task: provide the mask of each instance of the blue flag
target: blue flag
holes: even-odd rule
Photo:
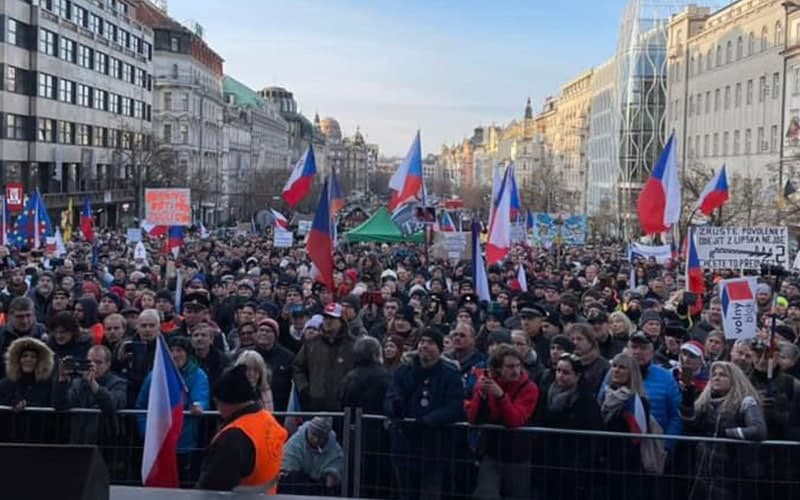
[[[47,236],[53,236],[54,232],[52,223],[41,195],[38,190],[30,197],[29,197],[25,206],[17,221],[17,229],[13,243],[18,247],[22,247],[27,246],[31,248],[39,248],[44,246]]]

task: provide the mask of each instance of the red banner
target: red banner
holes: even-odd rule
[[[11,212],[20,212],[23,208],[23,202],[24,196],[22,183],[16,182],[10,182],[6,184],[5,193],[8,210]]]

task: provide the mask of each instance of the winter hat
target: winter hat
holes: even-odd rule
[[[278,336],[280,330],[279,329],[278,324],[274,319],[268,318],[266,318],[261,320],[258,324],[259,327],[263,325],[269,326],[274,332],[276,336],[277,334]]]
[[[321,327],[323,319],[322,315],[318,314],[315,314],[306,322],[303,328],[304,330],[310,328],[318,329]]]
[[[578,296],[570,292],[566,292],[560,295],[560,303],[569,306],[573,308],[577,308],[579,304],[579,300]]]
[[[487,345],[499,344],[511,344],[512,342],[511,335],[506,329],[502,329],[497,331],[490,333],[487,340]]]
[[[113,302],[116,306],[118,311],[122,309],[123,303],[123,302],[119,295],[117,295],[117,294],[110,292],[103,294],[103,298],[107,298]]]
[[[327,438],[332,430],[332,417],[324,417],[318,416],[313,418],[308,424],[308,431],[317,436],[323,438]]]
[[[559,346],[566,352],[570,353],[574,352],[575,346],[569,337],[565,335],[557,335],[552,338],[551,343]]]
[[[642,313],[640,317],[639,325],[644,326],[647,322],[651,321],[655,321],[661,323],[662,323],[662,318],[659,312],[651,310],[647,310]]]
[[[696,357],[703,358],[705,357],[705,351],[704,346],[700,342],[695,340],[691,340],[681,345],[681,351],[686,351]]]
[[[431,340],[437,344],[440,353],[444,351],[444,337],[441,331],[437,328],[430,327],[425,329],[420,337],[421,338],[427,338]]]
[[[409,322],[413,326],[415,322],[415,311],[413,307],[406,305],[401,307],[396,316],[396,318],[400,318],[405,320]]]
[[[170,302],[172,304],[174,304],[174,300],[173,295],[170,291],[164,289],[160,289],[156,294],[156,298],[155,296],[156,301],[160,300],[166,300]]]
[[[775,325],[775,333],[785,340],[794,343],[796,339],[796,335],[794,329],[790,326],[786,324]]]
[[[173,347],[177,347],[185,351],[188,357],[192,357],[194,355],[194,351],[190,340],[188,337],[181,335],[174,335],[168,340],[168,345],[170,349]]]
[[[221,402],[229,404],[239,404],[257,400],[255,392],[247,377],[247,369],[246,365],[242,364],[233,367],[225,371],[214,386],[213,391],[214,397]]]
[[[771,286],[765,283],[761,283],[757,285],[756,289],[756,293],[759,294],[763,293],[770,294],[771,296],[772,291]]]

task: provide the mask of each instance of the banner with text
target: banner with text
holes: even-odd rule
[[[150,224],[168,226],[190,226],[192,219],[192,213],[190,189],[186,188],[163,188],[153,189],[149,188],[145,190],[145,197],[146,219]]]
[[[571,246],[581,246],[586,244],[587,220],[586,215],[549,214],[551,213],[538,212],[533,214],[532,242],[537,245],[543,246],[549,248],[555,243]]]
[[[293,246],[293,233],[289,231],[276,227],[275,226],[273,234],[273,246],[277,248],[289,248]]]
[[[437,258],[442,258],[450,260],[467,260],[471,259],[471,249],[468,244],[470,236],[470,232],[440,232],[434,234],[434,242],[430,252]]]
[[[755,301],[757,278],[753,277],[724,280],[720,282],[720,299],[723,317],[723,328],[726,339],[735,340],[749,339],[755,337],[757,330],[757,309]]]
[[[732,269],[736,270],[745,269],[760,269],[762,265],[771,265],[788,266],[789,239],[787,227],[727,227],[699,226],[694,228],[695,241],[700,264],[703,268],[716,269]]]

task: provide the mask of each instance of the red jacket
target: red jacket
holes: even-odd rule
[[[467,416],[470,423],[477,424],[497,424],[509,427],[520,427],[526,425],[536,410],[539,394],[539,390],[536,384],[528,379],[527,373],[523,370],[520,380],[509,382],[497,378],[497,382],[505,394],[500,398],[490,395],[485,399],[481,397],[479,385],[477,382],[471,399],[467,403]]]

